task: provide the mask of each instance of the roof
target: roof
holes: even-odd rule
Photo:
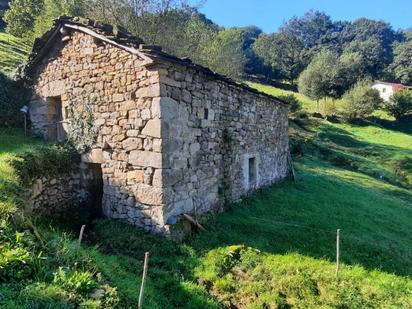
[[[376,84],[381,84],[391,86],[395,89],[407,88],[411,88],[412,86],[410,86],[399,83],[386,82],[384,81],[377,80],[373,83]]]
[[[194,63],[189,58],[180,58],[162,51],[161,46],[151,45],[146,45],[142,39],[131,34],[127,30],[122,27],[105,24],[95,20],[87,18],[62,16],[55,20],[51,29],[45,33],[42,37],[35,40],[32,51],[26,64],[20,68],[17,74],[23,80],[29,81],[34,74],[37,65],[47,54],[58,35],[60,34],[64,35],[64,29],[69,28],[86,33],[106,42],[116,46],[140,57],[147,61],[147,65],[157,59],[177,64],[191,68],[204,74],[214,79],[223,81],[229,84],[240,87],[249,91],[278,101],[288,105],[288,103],[274,96],[259,91],[243,83],[238,82],[226,76],[214,72],[208,68]]]

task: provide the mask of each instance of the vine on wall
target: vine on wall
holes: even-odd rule
[[[94,125],[94,118],[92,104],[87,103],[81,108],[75,108],[71,105],[69,105],[68,115],[70,122],[68,130],[68,139],[74,146],[79,153],[84,153],[88,151],[96,141],[98,134],[97,130]]]

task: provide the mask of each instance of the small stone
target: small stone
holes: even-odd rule
[[[120,102],[124,100],[124,95],[122,94],[114,94],[113,97],[113,102]]]

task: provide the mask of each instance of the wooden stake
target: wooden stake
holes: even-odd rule
[[[143,298],[145,283],[147,273],[149,256],[149,252],[146,252],[145,255],[143,272],[142,279],[139,296],[138,303],[138,309],[142,309]]]
[[[205,232],[207,231],[202,225],[197,222],[196,221],[196,220],[189,215],[188,214],[184,214],[182,215],[184,219],[185,219],[193,225],[195,226],[202,231]]]
[[[77,248],[77,251],[79,251],[82,240],[85,227],[85,225],[82,225],[79,236]]]
[[[339,273],[339,269],[340,251],[340,229],[337,229],[336,247],[336,277],[338,278]]]

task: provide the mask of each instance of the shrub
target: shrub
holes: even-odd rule
[[[86,296],[99,286],[96,281],[93,277],[92,273],[85,271],[72,271],[69,269],[64,269],[60,267],[57,272],[54,273],[54,278],[53,283],[69,291],[81,294]]]
[[[71,144],[66,143],[64,144],[59,144],[37,147],[18,156],[19,157],[11,162],[21,182],[26,185],[31,183],[32,180],[42,177],[51,177],[59,175],[64,175],[76,170],[80,162],[80,158],[77,152]]]
[[[410,112],[412,112],[412,92],[409,90],[405,89],[401,89],[401,90],[396,91],[389,101],[384,103],[384,109],[397,120],[399,120],[404,116]]]
[[[302,103],[297,99],[295,95],[291,94],[286,95],[278,96],[280,97],[278,98],[288,103],[289,105],[289,109],[291,113],[295,113],[301,110],[302,106]]]
[[[351,89],[344,95],[343,100],[343,107],[344,109],[342,115],[346,120],[352,120],[358,118],[364,118],[374,112],[378,108],[381,103],[381,99],[379,93],[376,89],[372,89],[368,81],[360,81]]]

